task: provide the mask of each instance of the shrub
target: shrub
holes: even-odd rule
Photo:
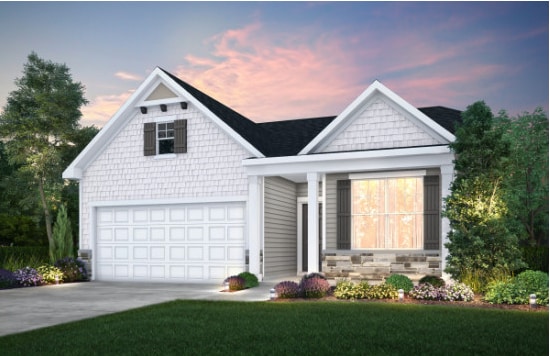
[[[299,286],[299,288],[304,297],[309,298],[322,298],[327,294],[330,289],[330,285],[327,280],[322,278],[316,277],[311,277],[309,278],[303,278]]]
[[[442,296],[442,300],[451,301],[464,301],[468,302],[474,300],[474,293],[470,287],[463,283],[456,283],[442,288],[446,294]]]
[[[357,285],[350,281],[344,280],[342,280],[337,282],[334,292],[334,296],[339,299],[360,299],[358,295],[358,290]]]
[[[71,282],[85,280],[87,279],[87,272],[83,262],[77,259],[70,257],[65,257],[55,262],[54,266],[59,268],[63,274],[64,278],[63,277],[64,282]]]
[[[255,287],[259,285],[258,278],[253,274],[249,272],[241,272],[238,276],[244,279],[245,281],[245,288],[251,288]]]
[[[290,281],[282,281],[275,285],[274,289],[275,289],[278,298],[295,298],[299,296],[300,294],[300,290],[299,286],[296,282]]]
[[[0,269],[0,289],[4,289],[13,288],[18,286],[18,282],[15,277],[13,273],[13,272],[4,269]]]
[[[442,300],[442,288],[433,285],[429,283],[422,283],[412,289],[409,293],[409,297],[420,300]]]
[[[426,282],[415,287],[408,293],[411,298],[422,300],[456,301],[472,301],[474,298],[474,293],[470,287],[462,283],[458,283],[446,286],[436,287]]]
[[[414,286],[414,285],[410,278],[404,275],[398,274],[393,274],[387,278],[385,282],[387,284],[394,286],[397,290],[402,289],[406,293],[408,293]]]
[[[398,290],[392,285],[385,283],[377,285],[370,286],[366,292],[365,299],[398,299]]]
[[[445,286],[445,282],[441,277],[430,275],[426,275],[428,276],[425,276],[419,280],[419,285],[424,284],[429,284],[433,286],[434,287],[440,287]]]
[[[49,265],[43,265],[37,268],[38,272],[41,276],[45,284],[50,284],[61,283],[63,280],[63,274],[61,270],[57,267]]]
[[[6,247],[2,246],[0,249],[0,268],[1,268],[13,271],[27,266],[36,267],[49,262],[48,251],[48,246],[30,247],[24,247],[14,246]]]
[[[512,280],[505,282],[495,282],[490,284],[486,293],[484,296],[484,300],[493,304],[529,304],[529,294],[535,294],[536,296],[537,304],[543,305],[547,305],[549,301],[548,292],[548,274],[538,271],[531,271],[529,270],[521,273]]]
[[[42,278],[35,268],[28,267],[24,267],[26,268],[19,269],[13,272],[13,274],[19,285],[25,287],[38,286],[44,283],[43,282]]]
[[[225,279],[224,284],[228,283],[229,290],[233,291],[237,291],[245,289],[245,285],[246,283],[245,279],[239,276],[235,275],[236,276],[231,276]]]
[[[55,224],[53,225],[52,240],[50,246],[50,257],[51,263],[64,257],[74,257],[74,250],[71,223],[67,215],[67,211],[65,205],[61,205],[58,212]]]

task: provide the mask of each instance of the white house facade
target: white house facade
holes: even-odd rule
[[[319,271],[328,276],[378,280],[393,273],[408,274],[413,279],[428,275],[442,275],[447,252],[443,244],[450,225],[441,215],[442,198],[446,196],[453,177],[453,155],[448,146],[454,139],[453,124],[460,119],[460,111],[439,107],[416,109],[383,85],[376,81],[338,116],[257,124],[163,70],[157,67],[90,143],[63,173],[63,178],[78,180],[80,189],[80,254],[89,264],[93,279],[178,282],[217,282],[246,270],[266,279]]]

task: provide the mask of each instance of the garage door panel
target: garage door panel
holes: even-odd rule
[[[138,228],[133,228],[133,233],[132,240],[136,242],[143,242],[148,241],[149,229],[144,227],[136,227]]]
[[[191,226],[193,227],[188,227],[187,232],[187,237],[188,241],[198,242],[204,240],[204,230],[203,226]]]
[[[169,247],[170,251],[170,260],[175,261],[184,261],[186,260],[185,255],[185,250],[186,250],[184,246],[171,246]]]
[[[112,207],[98,208],[96,214],[96,241],[97,261],[95,262],[96,278],[104,280],[157,280],[185,282],[212,281],[220,282],[229,275],[241,273],[245,268],[245,210],[244,203],[220,203],[216,204],[197,204],[154,206]]]
[[[184,241],[186,236],[185,231],[186,231],[185,227],[170,227],[169,230],[169,240],[172,241]]]

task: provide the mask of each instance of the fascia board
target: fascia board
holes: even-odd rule
[[[388,170],[435,167],[452,164],[454,155],[448,146],[438,146],[418,147],[398,149],[352,152],[332,153],[308,155],[252,159],[247,159],[242,161],[248,175],[263,175],[268,176],[284,174],[298,174],[310,171],[316,171],[326,173],[378,170]]]
[[[375,84],[379,82],[376,81],[372,84],[359,96],[349,105],[320,133],[305,147],[297,155],[306,155],[310,153],[318,147],[328,137],[336,130],[341,126],[342,122],[352,115],[367,99],[373,95],[376,90]]]
[[[187,98],[188,101],[200,111],[209,118],[221,129],[238,143],[246,150],[254,156],[260,158],[266,157],[262,153],[218,117],[207,108],[198,100],[183,88],[176,83],[163,72],[161,70],[160,76],[165,80],[172,84],[169,88],[174,90],[183,97]]]
[[[454,142],[455,136],[427,116],[377,80],[376,80],[358,97],[334,120],[301,151],[297,154],[302,155],[306,155],[311,153],[322,146],[328,144],[327,140],[339,131],[349,118],[353,117],[357,111],[365,105],[371,99],[378,94],[382,95],[395,103],[399,107],[420,121],[424,125],[449,142]]]
[[[144,81],[111,118],[99,132],[64,171],[62,175],[63,179],[81,179],[83,172],[90,163],[103,151],[124,125],[125,121],[124,119],[128,117],[127,113],[135,108],[135,104],[141,96],[143,91],[147,88],[160,72],[157,67]]]
[[[266,157],[209,110],[189,93],[176,83],[160,69],[156,68],[144,81],[131,96],[112,117],[92,140],[64,171],[62,175],[63,179],[81,179],[83,172],[86,168],[104,149],[123,127],[131,111],[140,106],[140,103],[144,103],[143,99],[155,89],[156,85],[162,83],[181,97],[180,102],[184,97],[208,117],[225,132],[242,146],[246,150],[256,157],[261,158]],[[146,102],[147,106],[151,106],[152,102]]]

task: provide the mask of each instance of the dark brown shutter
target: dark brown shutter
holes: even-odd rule
[[[174,145],[174,153],[187,153],[187,120],[174,120],[174,129],[175,133],[174,134],[175,138]]]
[[[144,154],[145,156],[149,156],[156,155],[156,123],[145,123],[144,126]]]
[[[337,249],[346,250],[351,249],[351,180],[338,180],[337,183]]]
[[[438,250],[440,242],[440,189],[439,176],[425,176],[424,179],[424,249],[429,250]]]

